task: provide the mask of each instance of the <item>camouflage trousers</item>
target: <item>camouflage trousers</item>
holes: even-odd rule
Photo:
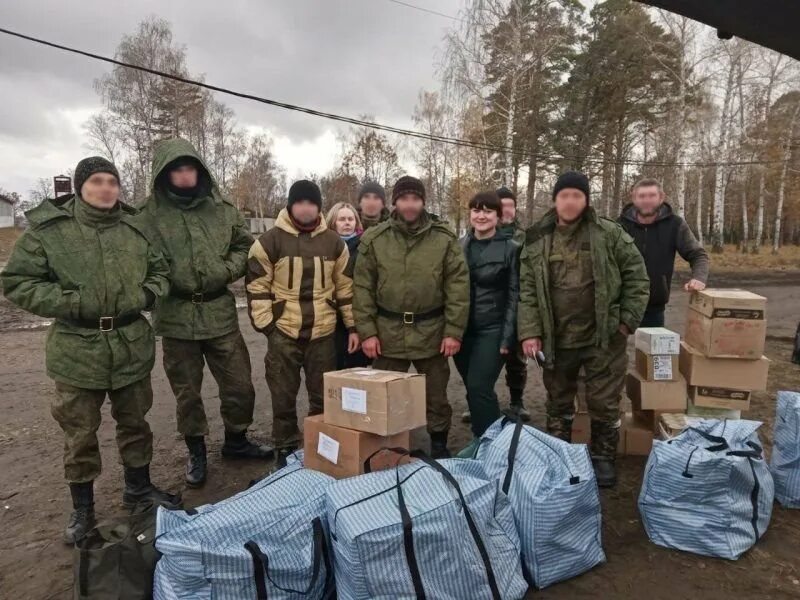
[[[301,368],[305,375],[305,382],[309,403],[309,416],[323,413],[323,373],[336,370],[336,348],[333,334],[310,341],[299,341],[284,334],[280,330],[275,329],[268,334],[268,349],[265,359],[265,374],[271,397],[273,417],[273,442],[276,448],[287,448],[300,446],[300,436],[297,420],[297,396],[301,381]]]
[[[570,441],[580,369],[584,368],[587,407],[591,420],[592,437],[590,449],[592,456],[615,458],[619,437],[621,396],[628,364],[627,339],[622,333],[615,333],[606,349],[594,346],[572,349],[556,350],[552,367],[544,370],[543,379],[547,394],[547,429],[550,434],[565,440]]]
[[[506,384],[509,390],[510,398],[511,405],[522,405],[522,400],[524,391],[527,381],[527,365],[525,357],[518,347],[516,352],[511,352],[506,356],[505,369],[506,369],[505,378]]]
[[[166,337],[162,339],[163,365],[176,400],[177,427],[179,432],[185,436],[208,436],[209,428],[201,394],[205,363],[207,364],[219,388],[220,412],[226,431],[237,433],[244,431],[252,424],[255,398],[255,391],[252,382],[250,356],[239,328],[233,332],[216,338],[201,340],[186,340]]]
[[[101,474],[101,457],[97,435],[101,420],[101,408],[107,395],[110,400],[111,413],[116,423],[116,441],[123,465],[130,467],[141,467],[149,464],[152,457],[152,432],[145,417],[152,405],[153,397],[150,375],[134,383],[116,390],[103,390],[79,388],[62,382],[56,382],[56,395],[51,407],[51,414],[64,432],[64,463],[65,479],[71,483],[81,483],[93,481]]]
[[[426,400],[427,428],[429,433],[443,433],[449,431],[452,414],[452,410],[447,397],[447,388],[450,372],[448,359],[444,358],[440,353],[431,357],[422,359],[403,359],[380,356],[372,363],[375,369],[407,372],[412,363],[417,372],[426,376]]]

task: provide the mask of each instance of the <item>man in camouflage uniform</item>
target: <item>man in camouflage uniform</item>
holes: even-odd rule
[[[235,299],[227,286],[244,276],[248,252],[253,240],[240,213],[221,193],[215,180],[195,148],[186,140],[176,138],[159,142],[154,151],[152,170],[152,192],[143,210],[156,230],[170,265],[171,294],[159,301],[154,315],[156,333],[162,336],[164,368],[176,399],[178,432],[183,435],[189,452],[185,473],[186,483],[192,487],[203,486],[207,475],[206,437],[209,429],[201,394],[204,365],[208,366],[219,387],[220,410],[225,430],[225,441],[221,451],[224,458],[271,459],[273,454],[271,448],[254,444],[245,435],[253,420],[255,393],[252,382],[250,357],[239,327]]]
[[[359,192],[357,203],[357,208],[362,224],[364,231],[388,219],[390,214],[389,210],[385,206],[386,198],[385,191],[382,185],[373,181],[367,181],[362,186]]]
[[[354,329],[352,309],[352,279],[345,274],[349,257],[347,245],[336,232],[328,227],[321,213],[322,197],[318,186],[311,181],[301,180],[293,184],[289,190],[287,207],[280,211],[274,227],[259,237],[250,250],[247,278],[247,287],[249,311],[253,327],[267,336],[268,350],[265,360],[266,376],[273,406],[273,438],[278,451],[278,466],[284,466],[288,456],[300,443],[296,407],[301,368],[305,374],[310,416],[323,413],[323,373],[336,370],[336,349],[334,336],[338,311],[349,333],[348,348],[351,353],[358,349],[359,341]]]
[[[520,303],[518,313],[518,335],[528,358],[542,350],[545,356],[544,384],[547,390],[547,430],[555,436],[570,442],[579,369],[584,368],[587,402],[591,420],[591,454],[600,487],[610,487],[616,484],[615,458],[619,437],[620,415],[619,406],[627,365],[627,338],[638,326],[648,301],[649,282],[643,260],[632,240],[617,223],[597,216],[589,204],[589,181],[583,173],[567,172],[559,177],[553,192],[555,207],[528,231],[521,258]]]
[[[119,175],[114,165],[99,156],[79,161],[74,176],[76,195],[46,201],[27,213],[29,228],[17,242],[2,276],[4,294],[9,300],[32,313],[55,320],[48,334],[46,348],[47,374],[55,380],[56,392],[50,411],[64,432],[64,467],[74,506],[65,531],[65,541],[72,545],[94,525],[93,482],[101,473],[101,457],[96,433],[101,423],[101,407],[107,395],[110,399],[112,415],[116,422],[116,439],[124,469],[125,485],[122,502],[129,508],[146,499],[174,506],[179,504],[179,498],[160,491],[150,483],[149,466],[152,456],[152,434],[145,417],[152,405],[151,372],[155,356],[154,332],[141,314],[168,291],[168,264],[149,238],[136,211],[118,201],[120,190]]]
[[[370,229],[362,236],[354,278],[354,316],[365,354],[374,360],[373,366],[378,369],[407,371],[412,362],[417,372],[426,374],[427,417],[432,455],[437,458],[448,456],[447,441],[452,412],[446,391],[449,375],[449,358],[458,352],[469,315],[469,273],[462,249],[454,232],[445,224],[425,210],[425,187],[419,179],[406,176],[399,179],[393,188],[392,201],[395,208],[390,219]]]

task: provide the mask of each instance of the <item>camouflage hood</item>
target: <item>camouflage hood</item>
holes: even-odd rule
[[[172,138],[158,141],[154,146],[151,172],[151,192],[154,196],[158,191],[159,178],[171,162],[183,157],[190,157],[198,162],[203,171],[202,176],[207,178],[211,187],[211,194],[216,201],[221,201],[222,197],[216,180],[203,159],[194,146],[187,140],[180,138]]]

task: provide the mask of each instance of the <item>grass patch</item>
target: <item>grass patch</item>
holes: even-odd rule
[[[800,245],[789,245],[781,247],[778,254],[773,254],[770,246],[762,246],[759,253],[755,254],[749,253],[742,253],[735,245],[725,245],[723,253],[712,253],[709,249],[710,267],[712,272],[726,271],[730,272],[785,271],[793,271],[800,270]],[[675,265],[677,271],[690,272],[689,264],[677,255]]]

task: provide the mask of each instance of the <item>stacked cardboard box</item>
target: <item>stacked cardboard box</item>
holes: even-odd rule
[[[617,451],[617,455],[631,455],[635,456],[648,455],[651,449],[653,437],[651,431],[645,426],[633,418],[632,413],[624,413],[620,421],[620,433]],[[591,438],[591,422],[584,396],[580,389],[576,403],[576,412],[573,419],[572,430],[572,443],[581,444],[590,444]]]
[[[631,402],[633,420],[651,433],[651,437],[658,432],[660,419],[663,414],[686,412],[686,387],[685,382],[679,371],[680,338],[678,334],[667,329],[656,326],[656,328],[641,328],[636,331],[635,338],[636,369],[627,375],[626,388],[627,394]]]
[[[749,410],[751,391],[766,390],[769,361],[763,354],[766,334],[766,298],[744,290],[732,289],[708,289],[693,294],[689,304],[684,341],[681,345],[679,368],[688,383],[689,415],[722,418],[739,418],[741,411]]]
[[[425,375],[360,368],[324,373],[324,414],[306,418],[304,425],[304,456],[305,466],[338,478],[352,477],[364,473],[365,461],[369,460],[372,470],[391,467],[398,463],[397,454],[380,451],[385,448],[410,449],[410,430],[426,425]]]

